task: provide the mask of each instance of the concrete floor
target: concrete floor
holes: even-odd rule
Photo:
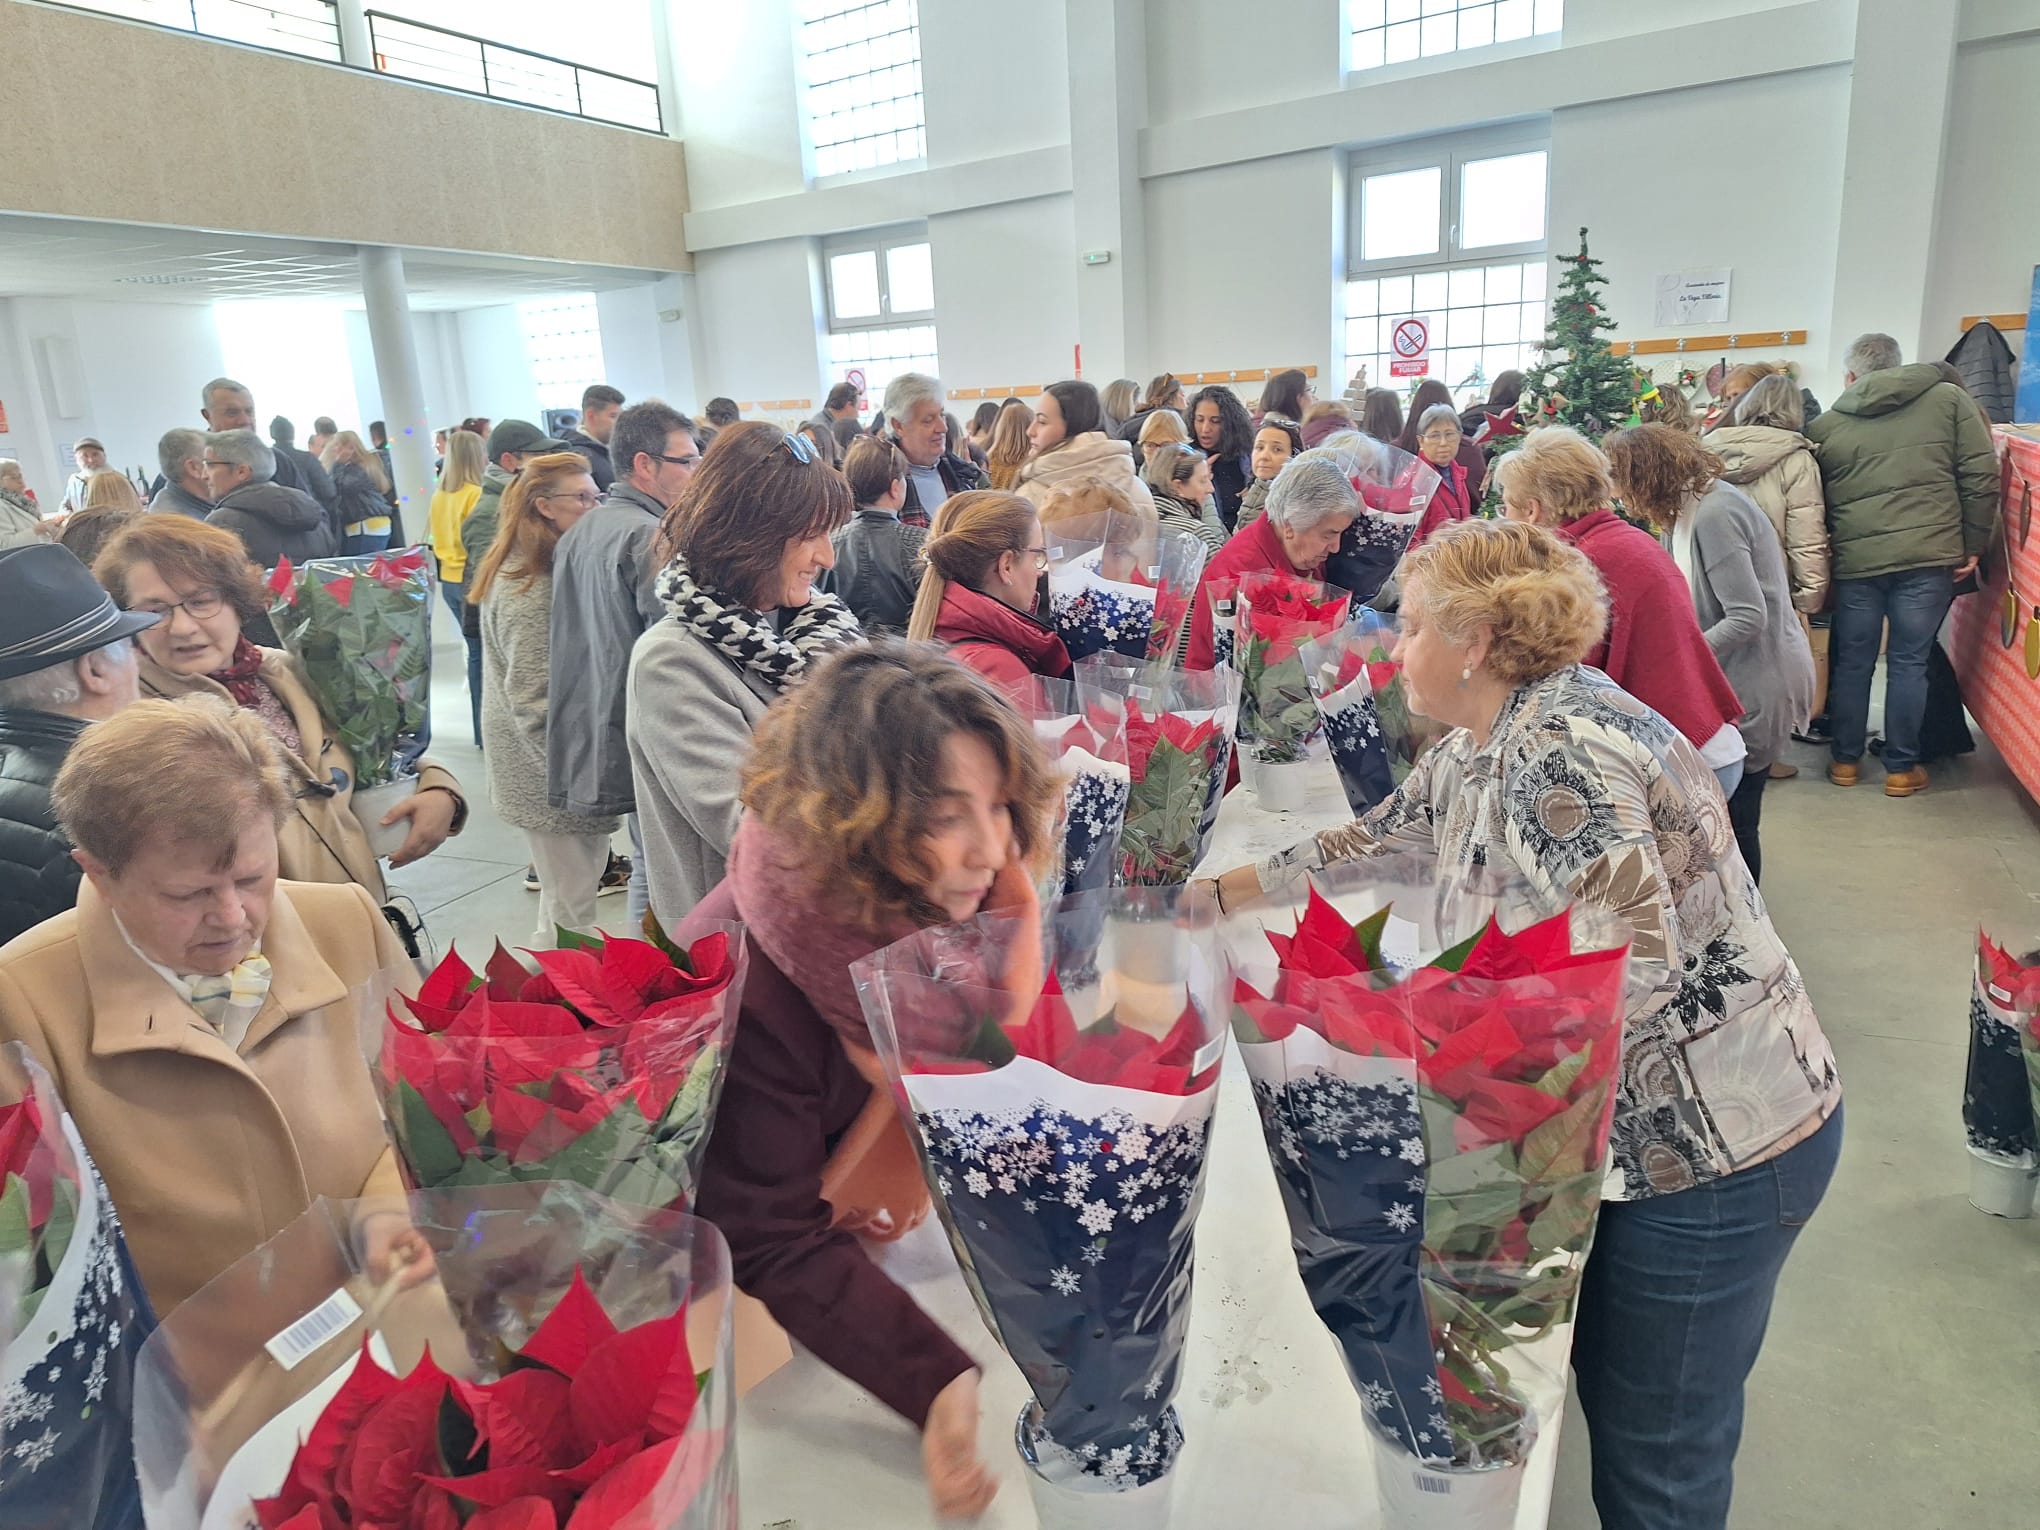
[[[1992,750],[1980,740],[1979,753],[1935,770],[1932,790],[1912,800],[1885,799],[1874,759],[1855,791],[1837,791],[1820,778],[1821,752],[1794,746],[1801,777],[1769,787],[1765,816],[1766,895],[1781,933],[1800,964],[1841,1063],[1848,1097],[1848,1143],[1828,1201],[1803,1237],[1781,1283],[1769,1341],[1751,1384],[1732,1526],[1742,1530],[2027,1530],[2036,1522],[2033,1446],[2040,1402],[2040,1223],[1988,1219],[1967,1205],[1960,1111],[1970,962],[1980,918],[2040,934],[2040,816]],[[490,813],[480,755],[471,744],[459,648],[444,642],[436,656],[434,753],[467,783],[475,813],[466,834],[392,881],[418,902],[441,949],[454,940],[477,961],[499,931],[514,942],[535,922],[535,896],[521,888],[524,843]],[[1565,1427],[1551,1525],[1586,1530],[1598,1524],[1589,1501],[1585,1428],[1575,1414]],[[792,1472],[807,1451],[792,1417],[744,1440],[747,1488],[763,1457]],[[911,1474],[916,1453],[889,1440],[873,1470]],[[882,1522],[847,1510],[799,1522],[803,1530]],[[602,901],[605,924],[627,924],[621,897]],[[1225,1236],[1209,1202],[1200,1233]],[[1366,1509],[1323,1525],[1372,1523]],[[745,1530],[765,1522],[747,1498]],[[932,1522],[884,1515],[888,1527]],[[1319,1521],[1282,1516],[1284,1530]]]

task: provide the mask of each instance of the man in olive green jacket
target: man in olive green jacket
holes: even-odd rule
[[[1971,397],[1928,365],[1904,366],[1898,344],[1887,335],[1867,334],[1854,341],[1845,356],[1848,390],[1806,430],[1819,456],[1830,531],[1835,602],[1829,710],[1833,725],[1831,782],[1853,787],[1866,746],[1870,687],[1885,623],[1890,622],[1884,728],[1887,796],[1908,797],[1928,785],[1919,762],[1919,736],[1926,703],[1928,656],[1952,601],[1954,582],[1974,571],[1992,533],[1998,509],[1998,471],[1989,429]]]

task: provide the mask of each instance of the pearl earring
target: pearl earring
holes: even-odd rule
[[[1468,665],[1462,668],[1461,684],[1469,683],[1471,676],[1471,667]]]

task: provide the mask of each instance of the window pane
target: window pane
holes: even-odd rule
[[[1461,13],[1460,24],[1459,45],[1462,49],[1486,46],[1494,41],[1494,7],[1490,4],[1471,5]]]
[[[1385,0],[1349,0],[1349,26],[1356,32],[1382,26],[1385,22]]]
[[[1532,0],[1500,0],[1497,5],[1495,34],[1497,42],[1517,40],[1531,35],[1533,20]]]
[[[1532,300],[1543,301],[1547,292],[1547,262],[1540,260],[1526,263],[1522,266],[1523,278],[1522,296],[1527,301]]]
[[[1451,14],[1426,17],[1422,24],[1421,41],[1421,51],[1424,56],[1431,56],[1455,51],[1457,44],[1456,17]]]
[[[1452,307],[1478,306],[1483,300],[1484,291],[1483,272],[1479,267],[1453,269],[1449,275],[1449,294],[1447,300]]]
[[[1515,302],[1522,296],[1523,266],[1511,264],[1486,267],[1486,299],[1490,302]]]
[[[1563,0],[1536,0],[1534,29],[1536,33],[1543,34],[1560,31],[1562,24]]]
[[[1421,14],[1419,0],[1387,0],[1386,17],[1388,22],[1393,23],[1414,20]]]
[[[1397,277],[1384,277],[1380,283],[1380,300],[1378,312],[1384,315],[1395,315],[1406,314],[1412,311],[1410,306],[1412,279],[1406,275]]]
[[[1370,317],[1376,312],[1377,294],[1377,283],[1372,279],[1361,279],[1348,282],[1346,311],[1349,317]]]
[[[1386,61],[1390,63],[1402,62],[1417,58],[1420,53],[1420,23],[1414,21],[1390,26],[1386,33]]]
[[[1377,29],[1355,33],[1353,37],[1350,68],[1356,71],[1380,66],[1385,60],[1384,33]]]
[[[1448,277],[1442,270],[1417,274],[1414,279],[1412,301],[1414,307],[1418,312],[1444,308],[1448,301]]]
[[[1439,213],[1442,173],[1439,166],[1427,166],[1412,170],[1368,177],[1362,183],[1362,258],[1368,261],[1434,253],[1438,251]]]
[[[1545,236],[1546,204],[1546,152],[1541,151],[1470,161],[1462,169],[1459,246],[1464,249],[1541,241]]]
[[[880,315],[877,261],[876,251],[862,250],[832,256],[830,260],[830,279],[834,314],[839,319],[872,318]]]
[[[927,242],[893,247],[887,251],[887,287],[892,313],[931,311],[935,307],[932,280],[931,247]]]

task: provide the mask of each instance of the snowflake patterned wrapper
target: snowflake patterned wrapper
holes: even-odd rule
[[[694,1217],[621,1205],[567,1184],[514,1184],[353,1201],[320,1201],[173,1311],[146,1346],[137,1371],[136,1461],[148,1524],[159,1527],[388,1527],[393,1530],[655,1526],[662,1530],[724,1530],[735,1522],[729,1251],[718,1231]],[[432,1253],[435,1278],[395,1299],[359,1259],[358,1231],[369,1217],[406,1219]]]
[[[1399,667],[1389,656],[1396,640],[1393,623],[1366,612],[1367,626],[1351,626],[1303,644],[1300,650],[1309,684],[1350,809],[1358,817],[1385,799],[1410,774],[1418,751]]]
[[[1490,916],[1425,964],[1400,971],[1383,954],[1391,903],[1355,925],[1313,886],[1293,934],[1265,934],[1277,960],[1272,975],[1258,968],[1235,985],[1234,1024],[1289,1218],[1301,1277],[1319,1315],[1338,1342],[1376,1433],[1419,1464],[1448,1471],[1522,1463],[1539,1430],[1530,1381],[1561,1374],[1564,1355],[1539,1341],[1567,1332],[1595,1219],[1615,1099],[1627,949],[1596,914],[1581,914],[1578,948],[1571,910],[1508,935]],[[1366,866],[1341,866],[1323,875],[1340,891],[1365,887]]]
[[[1030,720],[1036,737],[1064,783],[1061,811],[1061,854],[1048,895],[1050,899],[1108,886],[1123,824],[1130,781],[1127,760],[1127,718],[1120,697],[1093,693],[1081,694],[1074,682],[1034,676],[1012,702]]]
[[[0,1349],[0,1526],[119,1530],[137,1523],[140,1508],[133,1467],[132,1420],[134,1363],[154,1324],[109,1195],[49,1080],[21,1044],[0,1048],[0,1260],[20,1277],[10,1311],[0,1311],[0,1336],[13,1335]]]
[[[1127,925],[1128,892],[1069,899],[1046,912],[1048,959],[1057,962],[1072,931],[1088,931],[1101,903],[1107,928],[1096,985],[1062,994],[1053,964],[1025,1000],[1041,934],[1026,921],[995,915],[914,937],[852,968],[882,1056],[908,1108],[934,1197],[984,1318],[1027,1379],[1033,1396],[1019,1421],[1017,1443],[1030,1468],[1049,1482],[1101,1492],[1145,1487],[1170,1472],[1183,1436],[1173,1405],[1189,1318],[1194,1242],[1223,1046],[1222,965],[1205,931],[1158,924],[1155,906]],[[1158,934],[1170,949],[1160,969],[1141,966]],[[984,973],[986,948],[1003,950],[1008,976]],[[957,1027],[958,1004],[980,1022]],[[1114,1008],[1100,1012],[1102,995],[1117,995]]]
[[[2031,940],[2006,941],[1980,930],[1970,1005],[1970,1046],[1963,1102],[1963,1118],[1970,1152],[1998,1163],[2030,1169],[2040,1155],[2040,1030],[2040,955]],[[2014,948],[2027,952],[2025,956],[2012,955]]]
[[[1300,649],[1303,643],[1328,636],[1344,625],[1349,597],[1345,591],[1311,580],[1258,571],[1242,575],[1235,595],[1237,632],[1231,659],[1242,679],[1236,731],[1239,747],[1261,764],[1300,762],[1322,727]]]
[[[296,569],[284,558],[269,577],[270,618],[282,646],[300,663],[313,693],[353,759],[357,789],[386,784],[411,771],[424,748],[429,720],[431,625],[434,578],[422,547],[351,558],[314,561]]]
[[[1073,662],[1104,652],[1135,660],[1165,659],[1174,653],[1206,555],[1204,543],[1192,533],[1159,529],[1144,518],[1113,511],[1056,523],[1051,532],[1049,623],[1061,638]]]

